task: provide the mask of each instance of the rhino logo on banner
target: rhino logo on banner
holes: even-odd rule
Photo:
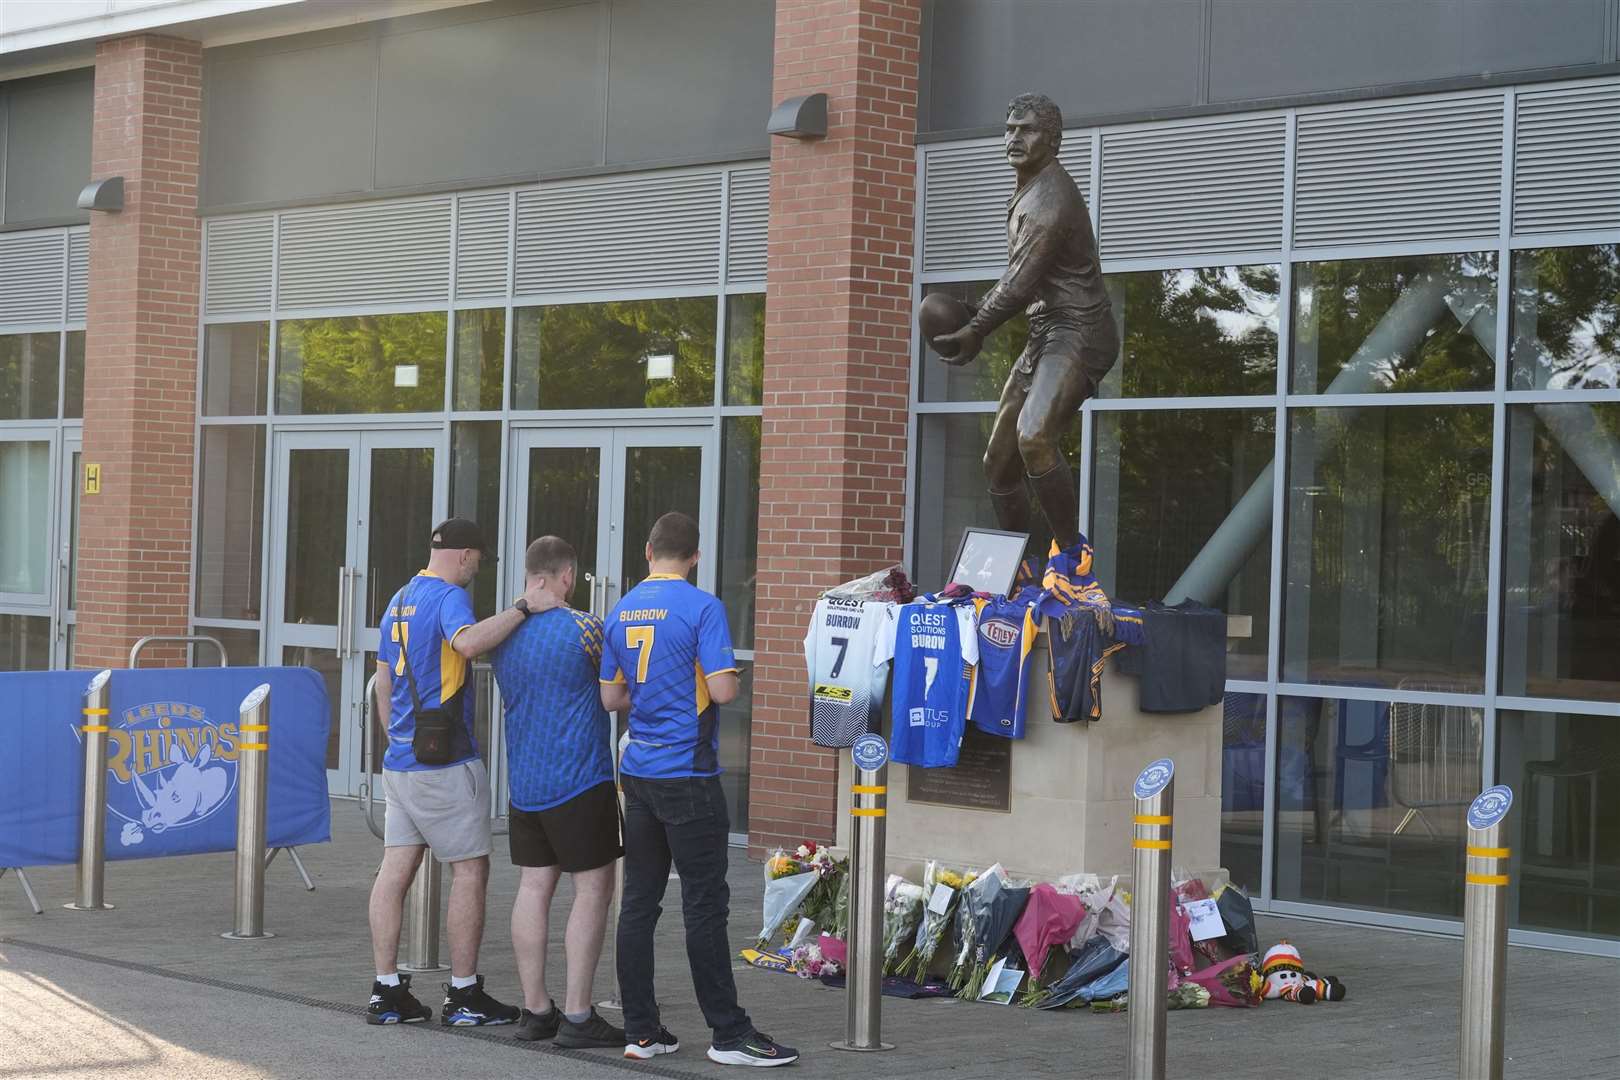
[[[148,833],[159,834],[171,829],[183,829],[207,820],[227,802],[237,783],[239,734],[235,720],[215,725],[200,706],[179,702],[155,702],[124,710],[120,721],[109,730],[107,810],[124,822],[119,839],[125,848],[142,843]]]

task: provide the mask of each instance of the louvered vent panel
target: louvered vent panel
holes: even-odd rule
[[[730,187],[728,205],[727,272],[729,281],[763,281],[766,277],[769,186],[769,168],[734,170],[730,175]]]
[[[976,267],[997,267],[1005,265],[1007,252],[1007,201],[1015,191],[1017,178],[1005,158],[1002,142],[967,146],[943,147],[926,152],[924,163],[924,221],[923,270],[927,272]],[[1089,202],[1092,134],[1090,129],[1065,132],[1059,159]]]
[[[615,288],[637,288],[713,284],[717,282],[720,229],[720,173],[670,175],[550,185],[518,194],[516,291],[521,294]]]
[[[429,201],[336,208],[285,214],[281,220],[277,307],[282,310],[304,307],[382,303],[443,303],[447,301],[450,254],[450,204],[448,198]]]
[[[274,219],[269,216],[207,221],[205,242],[206,258],[205,312],[208,316],[264,313],[270,311]]]
[[[1294,233],[1296,247],[1487,235],[1498,233],[1502,158],[1502,97],[1491,96],[1301,114],[1297,126]]]
[[[1521,233],[1595,228],[1620,229],[1620,84],[1523,93],[1517,96],[1514,177],[1514,231]]]
[[[68,302],[67,321],[72,322],[82,322],[86,319],[88,292],[88,250],[89,236],[87,232],[80,231],[69,233],[68,278]]]
[[[456,299],[505,296],[507,289],[511,197],[507,192],[461,196],[458,200],[458,213],[456,249]]]
[[[1103,144],[1099,243],[1104,258],[1132,258],[1277,249],[1282,243],[1286,122],[1281,116],[1231,122],[1104,132]]]
[[[0,324],[60,323],[63,315],[65,248],[63,231],[0,235]]]

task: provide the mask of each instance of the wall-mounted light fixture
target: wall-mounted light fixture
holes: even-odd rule
[[[79,208],[95,211],[118,212],[124,208],[124,179],[121,175],[100,180],[95,180],[86,185],[78,197],[77,204]]]
[[[825,138],[828,129],[827,108],[828,96],[824,92],[786,99],[773,109],[767,128],[768,134],[800,139]]]

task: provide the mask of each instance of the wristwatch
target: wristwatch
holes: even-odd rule
[[[525,597],[519,597],[512,606],[516,610],[526,617],[531,614],[531,609]]]

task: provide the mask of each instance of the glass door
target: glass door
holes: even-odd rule
[[[330,792],[336,795],[357,794],[361,768],[357,721],[366,684],[374,668],[381,611],[395,590],[426,564],[430,530],[445,507],[444,479],[439,470],[441,431],[375,431],[371,432],[281,432],[276,437],[274,505],[284,508],[270,559],[272,574],[270,662],[315,669],[326,681],[331,711],[326,757]]]
[[[73,667],[73,652],[76,618],[76,555],[78,548],[80,502],[84,488],[82,461],[82,436],[69,434],[63,441],[64,461],[57,536],[57,585],[55,609],[56,633],[52,668],[67,669]]]

